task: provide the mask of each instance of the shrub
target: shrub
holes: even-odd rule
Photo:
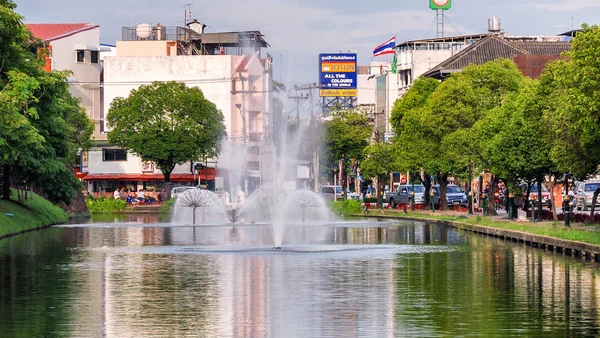
[[[112,198],[102,198],[98,199],[86,199],[86,204],[91,215],[92,214],[112,214],[121,213],[125,210],[126,206],[126,202],[122,200],[118,199],[116,200]]]
[[[363,201],[365,203],[377,203],[378,199],[376,198],[364,198]]]
[[[174,207],[176,203],[176,199],[175,198],[171,198],[163,203],[160,207],[159,209],[159,213],[167,214],[171,214]]]
[[[331,210],[336,214],[340,216],[349,216],[349,215],[362,213],[364,211],[364,207],[362,205],[361,201],[351,199],[349,200],[343,200],[335,202],[331,202],[329,205]]]

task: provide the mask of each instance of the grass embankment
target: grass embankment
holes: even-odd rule
[[[25,201],[21,202],[17,202],[16,191],[11,190],[11,200],[0,200],[0,238],[26,231],[66,222],[69,218],[64,210],[36,194],[28,192],[29,198]]]
[[[493,219],[492,217],[472,216],[468,216],[464,214],[448,215],[450,214],[432,214],[417,212],[410,212],[406,214],[402,212],[384,212],[369,210],[369,216],[391,216],[399,218],[451,221],[472,225],[483,226],[516,231],[566,240],[582,242],[600,246],[600,229],[597,224],[590,225],[586,224],[575,224],[571,227],[565,227],[563,222],[542,222],[532,223]]]

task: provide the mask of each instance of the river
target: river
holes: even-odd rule
[[[597,264],[497,239],[482,237],[443,226],[421,222],[365,220],[306,227],[287,227],[282,250],[272,250],[270,228],[259,224],[236,226],[173,226],[154,216],[95,218],[83,224],[70,224],[0,240],[0,332],[3,337],[72,336],[144,337],[185,336],[222,337],[453,337],[599,336],[600,281]]]

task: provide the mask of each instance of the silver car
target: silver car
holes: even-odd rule
[[[590,208],[592,204],[594,191],[600,187],[600,181],[585,181],[583,182],[579,182],[576,189],[575,199],[575,203],[577,210],[581,210],[586,211]],[[596,206],[600,206],[600,193],[596,202]]]

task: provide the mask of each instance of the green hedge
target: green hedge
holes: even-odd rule
[[[340,216],[348,216],[354,214],[362,213],[363,209],[362,202],[357,200],[350,199],[348,200],[339,200],[335,202],[330,202],[329,205],[330,209],[336,214]]]
[[[112,198],[102,198],[98,199],[88,198],[86,200],[86,204],[91,215],[92,214],[114,214],[123,213],[126,208],[126,202],[120,199],[116,200]]]
[[[171,198],[163,203],[160,207],[159,210],[160,213],[165,214],[171,214],[174,207],[176,203],[176,199],[175,198]]]

